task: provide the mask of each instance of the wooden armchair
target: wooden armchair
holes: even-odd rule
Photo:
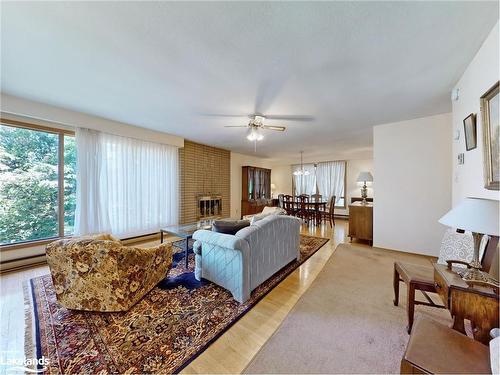
[[[408,323],[407,330],[409,334],[413,326],[415,305],[424,305],[439,308],[445,308],[445,306],[435,304],[427,293],[437,293],[434,280],[434,270],[432,265],[421,265],[399,262],[394,262],[394,276],[393,280],[394,294],[394,305],[398,307],[399,299],[399,283],[404,282],[407,287],[407,307]],[[483,254],[481,261],[483,271],[489,272],[498,251],[498,245],[499,237],[492,236],[489,241]],[[420,290],[428,302],[417,301],[415,298],[415,291]],[[460,264],[468,266],[468,263],[460,260],[447,260],[448,268],[455,264]]]

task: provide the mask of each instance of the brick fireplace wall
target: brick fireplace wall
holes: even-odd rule
[[[179,191],[180,195],[179,216],[180,223],[196,222],[197,218],[197,196],[203,194],[220,194],[222,197],[222,217],[230,217],[230,151],[185,140],[184,147],[179,149],[179,164],[180,182]]]

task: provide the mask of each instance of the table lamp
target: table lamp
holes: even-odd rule
[[[482,266],[479,257],[480,243],[483,235],[492,235],[499,236],[499,201],[479,198],[466,198],[438,220],[442,224],[454,228],[471,231],[474,239],[474,251],[473,258],[469,265],[471,267],[459,273],[465,281],[470,281],[492,283],[498,286],[498,282],[489,275],[481,270]]]
[[[367,187],[366,182],[371,182],[373,181],[373,177],[371,173],[369,172],[360,172],[359,176],[358,174],[357,182],[363,182],[363,186],[361,189],[361,195],[363,199],[361,204],[366,204],[367,192]]]

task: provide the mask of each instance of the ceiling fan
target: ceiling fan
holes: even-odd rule
[[[278,126],[264,125],[265,117],[260,115],[253,115],[250,119],[249,123],[247,125],[225,126],[227,128],[248,128],[247,134],[246,138],[250,141],[261,141],[264,137],[262,133],[262,129],[268,130],[279,131],[283,132],[287,129],[283,126]]]
[[[267,119],[273,120],[296,121],[300,121],[305,122],[314,120],[315,117],[303,115],[266,115],[258,114],[244,115],[222,114],[215,114],[204,114],[202,115],[213,117],[248,117],[250,120],[247,125],[234,125],[236,126],[229,125],[224,127],[229,128],[248,128],[247,135],[247,139],[250,141],[261,141],[264,137],[261,130],[285,131],[287,127],[283,126],[264,125],[264,121]]]

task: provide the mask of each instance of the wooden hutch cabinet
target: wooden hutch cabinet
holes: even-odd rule
[[[242,216],[260,213],[265,206],[271,205],[271,170],[269,169],[247,166],[242,166],[242,190],[241,213]]]

